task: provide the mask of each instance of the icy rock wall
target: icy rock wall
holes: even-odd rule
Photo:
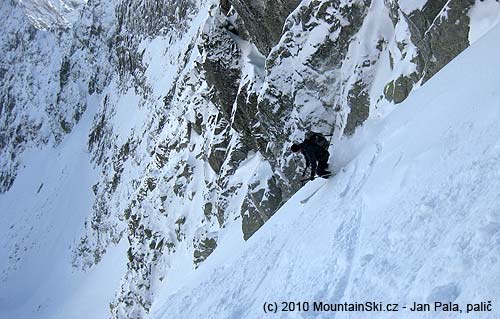
[[[427,80],[468,45],[469,15],[473,1],[337,1],[332,0],[276,1],[225,0],[221,1],[181,0],[129,0],[105,2],[93,0],[83,5],[73,25],[46,31],[35,29],[15,2],[4,1],[0,10],[5,31],[0,42],[4,54],[0,57],[1,97],[0,114],[1,192],[9,191],[19,167],[19,157],[26,148],[57,145],[86,112],[88,100],[99,101],[87,146],[100,176],[93,187],[95,200],[73,260],[74,265],[85,269],[98,263],[109,246],[126,237],[129,243],[127,271],[111,308],[114,318],[142,318],[155,298],[155,287],[160,281],[169,280],[169,268],[180,261],[194,268],[216,249],[220,232],[230,223],[240,223],[244,240],[252,236],[299,187],[298,176],[304,165],[287,151],[291,141],[300,139],[308,128],[334,134],[333,143],[342,136],[352,134],[367,118],[383,116]]]
[[[422,40],[414,44],[410,17],[394,3],[319,1],[303,1],[287,20],[278,43],[261,34],[272,35],[277,29],[270,25],[270,32],[260,32],[254,27],[266,19],[247,16],[242,1],[226,8],[204,3],[182,2],[180,10],[158,15],[147,11],[155,7],[145,2],[118,5],[119,37],[116,51],[121,88],[131,82],[141,108],[149,117],[145,124],[124,139],[122,145],[111,145],[115,150],[113,155],[100,155],[101,158],[114,158],[112,168],[105,162],[107,181],[96,186],[106,213],[94,219],[98,231],[83,241],[82,251],[94,249],[93,239],[102,237],[100,226],[107,221],[118,230],[125,221],[125,233],[130,242],[128,271],[112,309],[116,317],[141,317],[150,308],[158,281],[168,280],[169,266],[184,254],[190,255],[195,266],[209,256],[217,245],[219,231],[232,222],[241,223],[243,238],[248,239],[298,187],[297,163],[287,151],[291,136],[299,139],[305,130],[313,128],[340,136],[351,133],[379,108],[388,108],[404,99],[415,85],[432,71],[424,66],[440,60],[421,52]],[[151,79],[154,52],[147,49],[159,38],[181,45],[176,54],[170,46],[170,65],[175,64],[175,75],[160,89]],[[400,86],[401,78],[413,76],[411,72],[418,74],[413,81]],[[442,21],[439,11],[423,20]],[[188,30],[206,11],[207,17],[194,29]],[[120,99],[116,97],[108,110],[119,107]],[[153,20],[135,19],[132,11]],[[395,101],[391,94],[403,94],[402,98]],[[112,133],[101,141],[115,140]],[[245,7],[264,5],[253,2]]]
[[[50,32],[36,29],[25,16],[21,7],[13,1],[4,1],[1,5],[2,24],[3,28],[0,43],[2,54],[0,58],[0,73],[2,80],[0,86],[0,155],[0,192],[6,192],[14,181],[19,163],[18,157],[26,147],[35,147],[48,144],[57,145],[79,120],[86,109],[88,96],[98,92],[105,86],[110,73],[109,69],[106,30],[110,27],[102,25],[102,18],[110,12],[102,12],[99,6],[85,8],[82,12],[78,24],[70,32],[60,29]]]
[[[70,28],[73,22],[77,21],[79,14],[79,10],[86,1],[84,0],[15,0],[23,10],[31,23],[35,28],[43,30],[47,29]]]

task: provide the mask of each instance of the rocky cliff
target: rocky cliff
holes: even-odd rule
[[[383,117],[469,45],[470,11],[482,5],[471,0],[430,1],[250,0],[121,0],[109,1],[91,0],[75,7],[78,15],[71,21],[27,19],[26,10],[40,7],[34,2],[22,8],[17,1],[9,0],[0,5],[2,23],[0,67],[0,192],[8,192],[22,166],[22,155],[25,150],[58,146],[87,111],[94,115],[86,146],[98,175],[93,186],[94,202],[78,244],[74,249],[73,265],[84,270],[98,264],[109,247],[126,238],[129,244],[127,269],[111,308],[113,318],[143,318],[155,297],[155,285],[169,278],[169,268],[178,260],[189,259],[192,267],[196,267],[216,249],[219,235],[230,224],[241,223],[241,236],[246,239],[253,235],[300,186],[298,179],[304,164],[288,152],[290,143],[301,138],[310,129],[333,135],[333,157],[337,140],[350,135],[369,118]]]

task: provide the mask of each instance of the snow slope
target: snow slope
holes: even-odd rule
[[[492,318],[500,312],[500,263],[500,127],[500,65],[496,62],[500,52],[500,26],[496,26],[413,94],[382,122],[368,124],[351,139],[343,142],[333,152],[334,166],[341,171],[328,181],[318,180],[309,183],[290,200],[246,243],[239,241],[236,229],[227,229],[220,239],[219,247],[198,270],[184,275],[186,280],[167,281],[150,314],[150,318],[264,318],[263,306],[265,302],[300,301],[333,303],[374,301],[400,304],[399,318]],[[385,312],[310,312],[281,312],[269,317],[314,318],[396,318]],[[442,312],[413,313],[400,308],[404,305],[410,307],[414,301],[419,303],[452,302],[459,304],[464,313]],[[465,304],[491,300],[494,311],[465,315]],[[299,203],[317,189],[316,194],[305,204]]]
[[[87,134],[97,107],[95,99],[89,101],[89,109],[75,128],[74,133],[70,135],[57,147],[25,152],[22,157],[23,168],[9,192],[0,195],[0,259],[2,263],[0,270],[0,319],[18,318],[104,318],[108,316],[109,303],[113,300],[116,288],[126,269],[126,240],[112,248],[100,264],[88,271],[83,271],[72,266],[73,251],[83,231],[85,219],[91,209],[93,195],[91,191],[97,175],[90,163],[90,155],[86,148]]]

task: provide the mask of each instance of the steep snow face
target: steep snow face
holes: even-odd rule
[[[491,0],[487,0],[481,2],[474,5],[469,12],[469,16],[471,20],[470,24],[469,41],[471,44],[477,40],[486,33],[497,24],[500,23],[500,5],[499,1]]]
[[[232,238],[236,246],[252,236],[300,186],[299,180],[303,164],[288,152],[292,140],[301,138],[308,127],[334,133],[336,167],[342,167],[361,146],[338,141],[343,134],[351,134],[368,118],[382,118],[436,70],[467,46],[469,1],[420,1],[398,8],[398,1],[302,1],[286,22],[281,41],[271,48],[282,29],[279,24],[299,2],[294,0],[241,0],[231,9],[226,1],[172,0],[92,0],[82,6],[71,28],[49,28],[50,32],[33,28],[16,2],[0,2],[3,32],[0,36],[0,94],[0,193],[0,207],[6,208],[1,269],[3,282],[20,289],[7,298],[0,297],[9,317],[51,316],[57,312],[55,301],[43,298],[59,290],[63,318],[85,313],[74,304],[93,305],[101,315],[110,309],[113,318],[144,318],[157,298],[163,299],[162,288],[170,290],[186,281],[186,274],[203,263],[218,247],[220,238]],[[272,21],[270,37],[262,37],[250,13],[242,10],[251,2]],[[28,262],[48,277],[32,283],[22,279],[34,269],[24,262]],[[102,301],[87,296],[105,276]],[[37,217],[64,228],[62,218],[73,217],[61,232],[47,224],[39,225]],[[266,6],[286,3],[275,20]],[[61,287],[68,283],[82,294],[73,295]],[[41,284],[39,292],[29,295],[33,283]],[[59,272],[50,272],[52,263],[63,276],[54,278]],[[28,295],[32,298],[23,305],[19,300]],[[110,275],[112,264],[122,265]],[[67,199],[59,195],[69,188]]]
[[[500,109],[500,66],[495,62],[500,53],[498,26],[459,56],[411,96],[385,120],[370,122],[350,139],[344,140],[335,151],[336,166],[342,167],[334,178],[310,182],[298,192],[246,243],[234,242],[238,235],[230,228],[220,241],[219,248],[184,284],[163,287],[164,296],[154,304],[149,318],[263,318],[263,303],[284,301],[311,302],[310,312],[279,313],[279,317],[307,317],[330,318],[334,313],[312,313],[312,302],[336,303],[376,301],[386,303],[399,303],[400,316],[407,318],[457,318],[458,313],[446,312],[413,313],[401,307],[414,303],[455,302],[465,311],[466,304],[491,301],[494,306],[500,301],[500,260],[500,202],[498,192],[500,184]],[[335,318],[387,318],[387,312],[336,312]],[[471,315],[475,318],[491,318],[492,312],[478,312]],[[359,145],[359,152],[352,154],[355,145]]]
[[[0,318],[102,318],[107,316],[109,303],[113,300],[116,288],[125,271],[126,259],[126,246],[124,241],[111,250],[98,266],[87,272],[76,271],[71,262],[73,253],[82,235],[83,226],[93,203],[92,186],[97,178],[97,173],[91,166],[89,153],[85,147],[88,131],[98,104],[98,99],[89,100],[89,108],[71,135],[56,147],[25,152],[22,157],[23,170],[10,191],[0,195],[0,258],[2,265],[0,276]]]

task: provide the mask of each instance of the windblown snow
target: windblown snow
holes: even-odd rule
[[[351,139],[343,141],[332,153],[336,176],[328,180],[316,180],[309,183],[290,200],[247,242],[241,242],[236,229],[228,229],[221,239],[219,247],[199,269],[172,284],[166,283],[150,314],[150,318],[265,318],[263,304],[282,301],[340,303],[361,303],[369,301],[399,304],[398,318],[490,318],[499,313],[500,281],[500,125],[500,66],[496,61],[500,53],[500,27],[497,26],[454,60],[403,103],[384,120],[369,123]],[[268,317],[307,318],[394,318],[388,312],[314,312],[279,312]],[[412,313],[409,309],[415,303],[451,302],[459,305],[463,313],[439,311]],[[466,304],[489,301],[493,306],[493,312],[477,312],[466,315]],[[317,191],[304,205],[299,202]]]
[[[346,51],[347,58],[340,69],[326,69],[298,78],[306,62],[322,42],[340,36],[313,16],[310,33],[298,22],[287,31],[294,41],[280,62],[269,68],[269,58],[262,55],[252,43],[226,29],[226,17],[214,13],[219,1],[193,1],[193,16],[187,20],[188,27],[141,40],[138,53],[145,67],[143,80],[123,86],[117,73],[110,71],[110,82],[100,93],[84,83],[93,70],[104,75],[92,85],[107,83],[108,56],[100,53],[98,62],[75,46],[71,52],[71,79],[58,64],[70,53],[56,47],[56,35],[49,32],[36,33],[44,42],[25,34],[14,34],[23,16],[17,10],[3,14],[10,21],[5,43],[33,43],[36,49],[8,51],[19,79],[26,75],[29,85],[15,84],[13,92],[31,103],[19,103],[19,120],[44,118],[45,112],[37,105],[51,105],[60,89],[67,100],[52,118],[33,122],[43,128],[19,155],[19,169],[11,188],[0,196],[0,318],[141,318],[157,319],[180,318],[460,318],[496,318],[500,312],[500,117],[500,7],[496,0],[477,1],[470,11],[469,48],[423,85],[415,84],[408,99],[397,105],[381,97],[387,85],[415,72],[416,47],[411,41],[411,32],[404,19],[394,25],[386,2],[375,2]],[[348,104],[348,90],[330,90],[330,79],[350,89],[361,77],[373,77],[370,88],[370,118],[352,137],[340,139],[330,151],[334,178],[309,182],[269,219],[246,243],[242,238],[242,206],[248,196],[266,190],[275,171],[261,152],[251,151],[233,168],[230,157],[224,157],[225,165],[217,174],[209,162],[211,153],[238,151],[239,135],[232,135],[225,147],[225,129],[219,130],[220,111],[206,97],[210,91],[206,75],[195,67],[206,59],[211,49],[196,41],[214,32],[212,41],[233,52],[216,52],[210,59],[227,59],[228,69],[241,67],[240,90],[265,92],[272,83],[277,91],[299,92],[295,102],[301,105],[290,118],[330,127],[333,118],[325,119],[321,99],[335,101],[337,92],[347,93],[339,99]],[[17,0],[36,28],[70,27],[74,20],[82,24],[78,41],[86,39],[94,18],[102,19],[103,41],[90,42],[90,51],[100,49],[107,54],[105,33],[114,41],[130,32],[145,32],[132,26],[144,16],[130,17],[130,29],[113,35],[114,19],[135,10],[126,0],[115,12],[115,6],[99,2],[88,11],[80,10],[84,0]],[[131,224],[124,212],[141,192],[142,183],[163,179],[138,209],[149,232],[158,232],[158,243],[126,234]],[[312,303],[363,303],[368,301],[399,305],[397,316],[384,312],[313,312]],[[77,123],[53,145],[38,145],[38,141],[53,138],[46,125],[72,122],[74,106],[85,100],[86,107]],[[401,307],[438,302],[459,304],[463,313],[437,311],[414,313]],[[310,310],[264,314],[264,304],[285,301],[311,304]],[[106,129],[100,139],[116,143],[98,145],[103,151],[89,151],[89,134]],[[466,314],[466,303],[491,302],[494,311]],[[201,135],[194,129],[186,136],[183,125],[194,125],[201,113],[210,127]],[[400,14],[423,8],[428,1],[401,1]],[[219,215],[205,219],[205,204],[221,201]],[[109,218],[93,212],[95,203],[114,207]],[[197,251],[202,242],[216,239],[216,250]],[[122,184],[107,198],[107,185],[115,182],[116,175]],[[145,266],[139,270],[131,268],[133,251]],[[168,249],[153,266],[160,240]],[[74,260],[78,247],[90,248],[81,260]],[[119,158],[115,176],[114,157],[122,148],[129,155]],[[86,237],[93,217],[100,229]],[[237,102],[230,113],[232,122],[241,108]],[[96,164],[97,153],[109,157],[104,164]],[[304,133],[297,128],[284,145]],[[317,84],[325,85],[326,96],[318,96]],[[191,1],[163,1],[174,7]],[[360,72],[360,60],[374,66]],[[143,1],[144,6],[156,7],[161,1]],[[204,260],[193,264],[196,251]],[[157,213],[167,206],[171,215]],[[156,124],[165,128],[153,134]],[[177,195],[175,187],[186,188]],[[170,96],[176,103],[164,102]],[[102,255],[92,254],[102,248]]]

